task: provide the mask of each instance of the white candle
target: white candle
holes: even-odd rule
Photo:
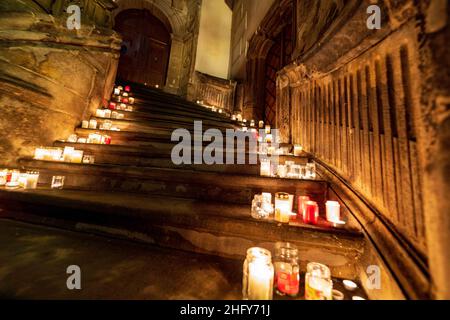
[[[291,213],[292,209],[292,202],[291,197],[289,194],[283,193],[277,193],[275,197],[275,220],[284,223],[289,223]]]
[[[129,99],[129,103],[132,104],[134,104],[135,100],[133,97],[130,97]]]
[[[89,121],[85,120],[83,120],[82,123],[82,128],[87,129],[89,128]]]
[[[97,109],[96,112],[96,117],[103,118],[105,115],[105,111],[102,109]]]
[[[108,109],[104,111],[104,118],[111,118],[111,115],[112,111]]]
[[[114,95],[120,95],[120,89],[119,88],[115,88],[114,91]]]
[[[302,146],[298,145],[295,145],[294,148],[294,156],[301,156],[302,154],[303,149]]]
[[[347,290],[352,291],[356,290],[358,286],[357,285],[356,283],[350,280],[343,280],[343,282],[344,286]]]
[[[258,261],[253,262],[249,263],[249,275],[248,284],[249,300],[271,300],[272,296],[273,288],[272,290],[273,282],[273,271],[269,267],[262,263]]]
[[[52,179],[51,188],[54,189],[62,189],[64,185],[65,177],[63,176],[53,176]]]
[[[271,126],[270,125],[266,125],[265,128],[265,132],[266,134],[270,134],[271,132]]]
[[[231,118],[232,121],[236,121],[236,115],[232,115]]]
[[[341,220],[340,217],[340,204],[336,201],[327,201],[326,204],[326,213],[327,221],[335,223],[339,222]]]
[[[264,126],[264,121],[259,121],[259,127],[261,130]]]
[[[27,189],[36,189],[38,184],[39,174],[40,173],[28,173],[26,176],[26,180],[24,188]]]
[[[96,129],[97,127],[97,121],[95,119],[91,119],[89,122],[89,129]]]
[[[72,160],[72,155],[74,151],[74,148],[72,147],[66,147],[64,148],[63,157],[63,161],[66,162],[71,162]]]
[[[260,169],[260,175],[263,176],[271,176],[271,164],[270,160],[263,160],[265,159],[261,160]]]
[[[117,115],[117,119],[122,120],[120,119],[124,119],[124,114],[120,113]]]
[[[47,150],[44,148],[37,148],[35,149],[34,158],[36,160],[44,160],[46,153],[47,155]]]
[[[283,178],[285,178],[287,174],[287,169],[286,165],[278,165],[277,169],[277,173],[278,177]]]
[[[81,150],[74,150],[72,153],[71,162],[74,163],[82,163],[83,155],[83,151]]]
[[[255,120],[251,120],[250,122],[250,126],[253,127],[255,126]]]
[[[7,178],[8,170],[3,170],[1,171],[0,172],[0,186],[4,186],[6,183]]]
[[[237,117],[236,116],[238,122],[242,122],[242,115],[240,114],[238,114]]]

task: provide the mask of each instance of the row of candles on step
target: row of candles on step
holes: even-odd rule
[[[82,122],[82,126],[80,126],[84,129],[90,129],[97,130],[95,129],[101,130],[116,131],[120,131],[120,129],[115,126],[113,126],[112,122],[108,120],[104,121],[99,124],[97,120],[95,119],[88,120],[90,121],[84,120]]]
[[[37,189],[38,184],[39,180],[39,172],[30,171],[23,173],[19,170],[13,170],[5,169],[0,171],[0,186],[4,186],[9,189],[16,189],[20,188],[29,189]],[[52,189],[62,189],[64,185],[65,176],[53,176],[51,186]]]
[[[251,212],[251,216],[256,219],[268,219],[272,216],[276,222],[289,223],[291,219],[302,219],[304,223],[311,224],[317,224],[319,217],[319,207],[317,202],[313,201],[307,196],[299,196],[297,200],[298,213],[297,214],[293,212],[294,202],[294,195],[286,193],[280,192],[275,194],[275,200],[273,205],[271,193],[263,193],[260,195],[255,195],[252,201]],[[326,219],[335,226],[341,226],[345,224],[345,222],[341,220],[340,205],[338,201],[326,201]]]
[[[111,144],[112,140],[110,136],[102,134],[101,134],[97,132],[95,133],[90,133],[87,138],[82,137],[78,137],[78,135],[74,134],[70,135],[67,140],[67,142],[73,143],[88,144],[107,144],[107,145]]]
[[[70,163],[75,163],[94,164],[96,158],[92,155],[84,155],[84,151],[81,150],[77,150],[73,147],[65,147],[64,149],[60,148],[41,148],[43,147],[35,149],[34,159],[37,160],[50,161],[54,161]]]
[[[247,250],[247,254],[243,268],[243,298],[246,300],[273,300],[273,290],[278,295],[283,296],[298,297],[300,290],[300,271],[298,251],[297,247],[289,243],[284,242],[280,242],[275,244],[275,253],[273,261],[271,252],[265,248],[254,247]],[[331,272],[328,266],[315,262],[307,263],[306,273],[304,281],[305,295],[305,300],[343,300],[345,296],[343,292],[333,289],[333,281],[331,278]],[[343,283],[346,290],[351,292],[358,288],[357,284],[350,280],[344,280]],[[351,300],[365,300],[361,297],[353,296]]]
[[[273,177],[285,178],[294,179],[316,179],[316,166],[313,162],[305,164],[297,164],[293,161],[285,161],[285,164],[278,164],[278,162],[274,162],[269,159],[261,159],[260,168],[260,176]]]
[[[5,169],[0,171],[0,186],[6,186],[6,188],[15,188],[36,189],[37,187],[39,177],[39,173],[31,171],[22,174],[19,170],[11,170]]]

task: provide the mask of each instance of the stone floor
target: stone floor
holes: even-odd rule
[[[15,299],[241,299],[241,274],[242,262],[238,261],[159,248],[85,234],[77,233],[0,219],[0,298]],[[69,265],[79,265],[82,273],[82,290],[69,291],[66,284],[68,276],[65,271]]]

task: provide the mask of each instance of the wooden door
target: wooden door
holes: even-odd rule
[[[146,10],[140,10],[132,9],[121,12],[116,18],[115,30],[120,33],[123,39],[122,48],[118,71],[118,78],[122,80],[141,83],[153,86],[157,85],[161,87],[165,85],[170,52],[171,40],[170,32],[163,23]]]

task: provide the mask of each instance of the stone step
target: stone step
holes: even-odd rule
[[[165,143],[156,143],[150,147],[137,147],[126,145],[105,145],[91,144],[73,143],[61,141],[55,141],[54,147],[64,148],[65,147],[73,147],[79,150],[83,150],[86,155],[95,155],[95,162],[98,164],[107,164],[156,167],[205,171],[212,171],[228,173],[259,175],[260,168],[259,164],[233,164],[225,165],[227,160],[227,154],[225,149],[223,152],[223,161],[224,165],[174,165],[171,156],[173,144]],[[280,156],[278,161],[282,164],[286,161],[293,161],[298,164],[305,164],[309,161],[309,157]],[[245,154],[246,163],[249,163],[250,153]],[[191,158],[191,163],[194,163],[194,153],[196,149],[194,147]],[[235,151],[233,157],[237,163],[237,151]]]
[[[201,199],[207,201],[211,200],[229,203],[250,204],[254,195],[264,192],[286,192],[297,195],[308,195],[319,203],[324,203],[328,192],[328,184],[319,178],[315,180],[305,180],[283,179],[248,175],[226,174],[215,172],[203,172],[199,171],[152,167],[141,167],[94,164],[94,165],[44,161],[29,159],[21,159],[19,162],[22,167],[40,172],[40,181],[49,186],[53,175],[66,175],[66,188],[80,190],[127,192],[195,199]]]
[[[141,99],[137,99],[133,106],[133,110],[140,112],[144,114],[161,113],[171,115],[188,115],[205,118],[209,118],[213,120],[217,120],[230,123],[237,123],[231,120],[230,116],[218,112],[214,112],[204,107],[197,105],[196,104],[194,108],[192,105],[180,104],[173,104],[166,102],[161,102]]]
[[[161,130],[161,129],[173,131],[177,129],[186,129],[190,131],[194,131],[194,119],[185,119],[163,120],[157,119],[149,120],[151,119],[143,120],[129,119],[127,118],[119,120],[118,119],[102,118],[91,116],[91,119],[95,119],[98,123],[102,123],[106,121],[111,121],[112,124],[118,128],[125,131],[140,132],[153,132],[156,130]],[[236,128],[230,125],[225,125],[218,122],[202,121],[201,126],[203,132],[209,129],[217,129],[224,133],[225,133],[227,129],[234,129]]]
[[[171,108],[170,106],[164,105],[160,107],[145,107],[138,104],[134,104],[132,112],[124,111],[117,111],[125,114],[125,119],[136,120],[143,120],[162,119],[167,120],[189,118],[191,123],[195,120],[199,120],[217,122],[223,126],[225,124],[232,127],[237,126],[239,127],[238,122],[230,120],[230,118],[221,116],[217,113],[209,114],[211,113],[201,113],[185,109],[181,110]]]
[[[95,164],[103,164],[127,166],[148,167],[168,168],[186,170],[214,172],[228,173],[246,175],[258,175],[261,167],[257,164],[253,165],[249,164],[242,165],[242,164],[217,164],[213,165],[201,164],[198,165],[190,164],[175,165],[170,156],[171,150],[169,149],[170,145],[165,144],[156,151],[153,149],[148,150],[148,152],[144,152],[138,148],[126,149],[119,148],[123,146],[108,145],[84,144],[63,142],[54,142],[54,146],[62,148],[67,147],[73,147],[78,150],[83,150],[86,155],[95,155]],[[162,152],[166,146],[168,147],[165,153]],[[192,155],[190,163],[194,163]],[[226,156],[224,155],[224,162]]]
[[[167,247],[227,257],[243,259],[247,248],[254,246],[261,246],[271,249],[276,241],[288,241],[299,246],[299,255],[302,268],[310,261],[324,262],[331,268],[333,275],[352,279],[357,273],[355,269],[364,248],[364,240],[360,228],[350,225],[344,228],[335,229],[321,218],[317,226],[306,225],[299,221],[293,221],[289,224],[279,224],[269,220],[255,220],[250,217],[250,207],[246,206],[164,197],[103,192],[99,193],[62,190],[7,191],[0,189],[0,217],[9,218],[66,228],[127,238]]]
[[[178,142],[172,142],[171,138],[173,131],[172,129],[167,129],[149,128],[144,131],[122,131],[102,130],[94,129],[76,128],[75,133],[80,137],[87,137],[91,134],[97,133],[110,136],[112,140],[111,144],[116,145],[128,145],[136,147],[144,147],[163,148],[166,150],[172,150],[174,145],[178,144]],[[239,151],[250,151],[250,145],[247,138],[243,149],[235,143],[235,149]],[[191,145],[193,146],[195,138],[199,140],[202,138],[195,136],[192,130],[191,133]],[[203,146],[207,146],[212,142],[203,141]],[[223,141],[225,150],[226,148],[226,140]],[[256,152],[256,148],[254,147],[252,152]]]

